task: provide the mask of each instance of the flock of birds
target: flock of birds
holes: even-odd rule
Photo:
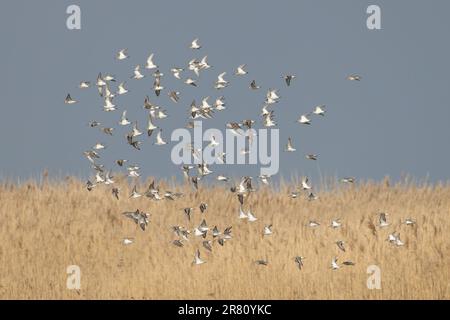
[[[172,230],[176,238],[173,242],[173,246],[182,247],[192,236],[201,238],[202,248],[212,252],[214,242],[224,247],[225,242],[232,239],[232,226],[227,226],[221,231],[218,226],[209,227],[204,217],[200,224],[191,230],[180,225],[173,226]],[[111,186],[111,195],[118,200],[121,195],[120,188],[114,186],[115,182],[111,170],[107,170],[104,165],[99,163],[101,150],[106,149],[106,144],[96,143],[93,148],[84,152],[84,156],[88,159],[95,173],[94,178],[87,181],[86,187],[89,192],[99,185]],[[103,111],[108,112],[117,111],[117,105],[113,102],[116,97],[127,94],[126,81],[120,82],[114,91],[111,84],[118,82],[113,75],[99,73],[95,83],[99,95],[103,100]],[[148,94],[144,99],[143,108],[148,112],[146,134],[149,138],[157,130],[154,146],[162,146],[167,144],[162,135],[162,128],[156,122],[163,121],[168,115],[165,109],[152,102]],[[188,86],[197,87],[199,74],[212,67],[207,63],[208,55],[202,58],[190,60],[185,67],[174,67],[169,70],[174,77]],[[252,184],[253,178],[245,175],[238,185],[232,185],[229,190],[235,195],[239,204],[238,219],[253,223],[259,219],[249,210],[244,210],[245,203],[251,193],[256,191]],[[151,70],[153,79],[153,92],[158,98],[165,89],[162,80],[164,76],[159,67],[154,61],[155,55],[151,53],[142,69],[140,65],[135,66],[131,77],[133,81],[141,80],[149,76],[144,70]],[[215,112],[225,111],[225,98],[222,94],[210,105],[208,97],[203,98],[200,105],[194,99],[188,109],[190,120],[212,118]],[[138,192],[136,184],[128,197],[133,199],[145,197],[155,201],[174,201],[184,196],[181,192],[161,191],[154,180],[144,192]],[[130,147],[140,151],[142,142],[137,138],[146,135],[139,128],[138,121],[130,121],[127,116],[127,111],[123,110],[117,124],[122,127],[130,128],[125,140]],[[274,116],[274,110],[269,109],[281,100],[277,89],[268,88],[261,114],[263,127],[277,127]],[[199,186],[199,181],[213,172],[205,162],[197,165],[197,174],[193,174],[195,167],[191,165],[183,165],[181,169],[186,180],[197,193]],[[244,135],[252,144],[252,135],[245,129],[251,129],[257,121],[250,119],[227,123],[226,127],[238,135]],[[123,216],[131,220],[145,231],[150,222],[150,214],[137,209],[136,211],[123,212]],[[318,199],[307,177],[303,177],[300,186],[288,194],[292,198],[298,198],[303,192],[310,201]],[[327,109],[324,105],[318,105],[309,113],[300,115],[297,121],[302,125],[311,125],[313,116],[324,117]],[[117,159],[115,162],[117,166],[126,168],[127,176],[134,180],[140,177],[140,166],[135,164],[127,165],[128,159]],[[225,89],[230,83],[225,78],[227,72],[221,72],[213,86],[217,90]],[[104,134],[112,136],[115,128],[104,126],[94,119],[88,125],[93,128],[98,127]],[[331,259],[331,269],[336,270],[343,266],[353,266],[355,262],[348,260],[338,264],[338,256]],[[399,247],[405,244],[395,231],[389,235],[387,240],[392,244]],[[167,90],[168,97],[176,105],[180,99],[180,92],[175,90]],[[122,49],[114,56],[118,62],[129,59],[128,49]],[[237,78],[247,76],[246,64],[237,66],[234,74]],[[379,213],[379,229],[389,226],[386,213]],[[192,264],[199,265],[207,262],[200,257],[200,249],[196,248]],[[286,86],[290,87],[297,76],[291,74],[282,75]],[[182,209],[185,217],[190,222],[194,211],[198,208],[188,207]],[[274,233],[272,224],[264,226],[262,233],[264,237],[269,237]],[[194,158],[200,159],[201,150],[197,150],[191,145],[186,145]],[[297,151],[290,136],[284,151],[291,152]],[[303,268],[305,257],[297,256],[293,259],[299,269]],[[339,251],[346,252],[346,244],[341,239],[335,243]],[[188,47],[194,51],[202,48],[197,38]],[[339,218],[331,221],[330,227],[334,229],[340,228],[342,224]],[[249,90],[257,90],[262,89],[255,80],[250,80]],[[79,102],[68,93],[64,102],[69,105]],[[90,81],[82,81],[79,85],[79,89],[89,89],[92,85]],[[262,183],[268,185],[270,176],[262,174],[258,177]],[[206,212],[208,207],[207,203],[201,203],[198,207],[202,215]],[[320,222],[310,220],[308,224],[310,228],[320,228]],[[347,81],[361,81],[360,75],[349,75]],[[121,241],[126,245],[134,244],[135,238],[125,238]],[[217,174],[216,179],[222,182],[230,181],[229,177]],[[317,154],[306,154],[306,159],[315,161],[319,158]],[[340,180],[344,183],[354,183],[356,178],[346,177]],[[254,262],[258,265],[267,266],[270,261],[262,259]],[[412,227],[416,224],[414,220],[408,218],[403,223]],[[209,145],[214,147],[219,144],[212,135]],[[186,128],[194,129],[194,121],[188,121]],[[216,156],[225,164],[225,153]],[[370,222],[369,227],[376,234],[376,225]],[[243,154],[249,153],[248,149],[242,149]]]

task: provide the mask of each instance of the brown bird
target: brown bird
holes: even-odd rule
[[[114,187],[113,189],[112,187],[112,192],[113,196],[115,196],[118,201],[119,199],[119,188]]]
[[[191,181],[195,189],[198,190],[198,179],[199,181],[198,177],[194,176],[195,177],[191,177]]]

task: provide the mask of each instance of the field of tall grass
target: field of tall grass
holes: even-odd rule
[[[58,181],[32,181],[15,184],[3,182],[0,187],[0,298],[5,299],[374,299],[450,299],[450,185],[436,185],[409,183],[361,182],[354,185],[332,185],[325,191],[318,193],[319,199],[310,202],[304,195],[294,200],[287,195],[293,186],[283,185],[277,190],[263,185],[248,197],[244,207],[251,210],[259,220],[252,223],[239,219],[239,202],[225,185],[200,186],[196,193],[189,186],[160,182],[160,189],[184,192],[185,196],[175,201],[152,201],[147,198],[129,199],[131,188],[124,179],[120,182],[120,200],[116,200],[107,186],[98,186],[88,193],[83,182],[72,177]],[[233,238],[221,246],[215,241],[211,253],[202,247],[203,238],[192,235],[183,248],[171,243],[177,237],[170,227],[180,225],[192,230],[203,218],[211,228],[216,225],[221,231],[231,225]],[[151,214],[149,227],[144,231],[121,213],[125,211],[134,211],[138,208]],[[68,265],[79,265],[81,272],[81,290],[69,290],[66,285]],[[377,265],[381,271],[381,289],[369,289],[367,267]],[[343,266],[338,270],[331,270],[331,260],[335,255],[340,262],[351,259],[356,266]],[[388,234],[397,231],[405,245],[398,248],[387,240]],[[384,229],[377,226],[379,212],[387,212],[390,225]],[[191,265],[197,248],[206,264]],[[184,207],[196,207],[190,223],[182,211]],[[297,256],[305,256],[303,269],[299,270],[293,259]],[[265,224],[273,224],[273,235],[262,236]],[[333,218],[341,218],[342,226],[336,229],[329,227]],[[346,252],[340,251],[335,243],[338,239],[346,243]],[[124,237],[134,237],[136,241],[128,246],[121,243]],[[207,212],[201,214],[198,206],[202,201],[208,204]],[[322,224],[314,229],[306,225],[312,219]],[[407,218],[415,219],[416,226],[401,224]],[[269,260],[267,266],[254,264],[259,259]],[[144,191],[147,185],[140,185],[139,191]]]

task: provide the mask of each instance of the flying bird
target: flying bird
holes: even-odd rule
[[[145,77],[141,72],[140,69],[140,65],[137,65],[134,70],[134,75],[130,78],[134,79],[139,80]]]
[[[147,59],[145,67],[147,69],[157,69],[158,67],[155,63],[154,65],[153,59],[154,55],[152,52]]]
[[[303,267],[303,261],[305,258],[301,256],[296,256],[295,258],[295,262],[297,265],[300,271]]]
[[[347,77],[347,80],[354,81],[360,81],[361,79],[362,78],[358,75],[351,75]]]
[[[77,103],[77,100],[73,99],[70,94],[67,94],[67,95],[64,101],[65,104],[73,104]]]
[[[129,57],[127,51],[126,47],[125,49],[121,49],[116,55],[116,59],[119,60],[123,60],[128,58]]]
[[[194,260],[192,264],[195,265],[199,265],[205,263],[205,261],[200,258],[200,252],[197,248],[196,254],[195,252]]]
[[[286,152],[293,152],[297,150],[293,147],[291,137],[289,137],[288,140],[288,142],[285,149]]]
[[[324,116],[326,111],[325,109],[325,105],[318,105],[320,106],[316,106],[313,112],[316,115]]]
[[[259,87],[256,83],[256,80],[252,80],[252,82],[250,84],[250,89],[255,90],[260,89],[260,85]]]
[[[294,75],[286,75],[284,76],[283,77],[285,81],[287,86],[290,86],[291,85],[291,81],[297,77]]]
[[[249,73],[245,70],[244,69],[246,65],[244,64],[243,64],[239,66],[238,67],[236,70],[235,75],[245,75]]]
[[[199,43],[199,39],[197,38],[193,40],[190,45],[190,49],[200,49],[201,47],[201,45]]]

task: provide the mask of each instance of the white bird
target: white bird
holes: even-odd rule
[[[97,172],[95,177],[95,181],[97,184],[102,183],[105,181],[103,177],[102,177],[100,172]]]
[[[309,184],[308,183],[308,179],[307,177],[303,177],[301,183],[303,191],[304,190],[309,190],[311,189],[311,185]]]
[[[200,68],[200,64],[196,59],[192,59],[188,64],[188,69],[192,71],[196,74],[197,78],[199,76]]]
[[[112,177],[110,172],[107,172],[105,178],[105,185],[115,184],[113,183],[115,183],[113,179],[113,177]],[[118,189],[116,190],[118,191]],[[118,194],[118,192],[116,193]]]
[[[344,177],[346,178],[342,178],[341,181],[341,182],[346,183],[353,183],[355,182],[355,178],[351,177]]]
[[[104,97],[107,98],[113,98],[115,95],[111,92],[108,82],[104,87]]]
[[[121,49],[116,55],[116,59],[119,60],[123,60],[128,58],[129,57],[127,53],[127,49]]]
[[[310,222],[309,220],[308,226],[313,228],[316,227],[320,226],[321,225],[317,222],[312,220]]]
[[[153,59],[154,55],[152,52],[147,59],[145,67],[147,69],[154,69],[158,68],[158,66],[154,64]]]
[[[340,219],[336,219],[332,220],[332,221],[330,226],[334,229],[339,228],[341,225]]]
[[[186,84],[191,85],[196,87],[197,85],[196,86],[195,80],[191,79],[192,78],[188,78],[183,82]]]
[[[191,42],[190,49],[200,49],[201,47],[201,45],[199,43],[199,39],[197,38],[195,39]]]
[[[124,238],[122,242],[124,245],[128,245],[134,243],[134,238]]]
[[[204,56],[201,60],[199,64],[199,67],[202,69],[209,69],[211,67],[207,62],[207,56]]]
[[[269,111],[269,113],[263,116],[263,123],[264,127],[272,127],[276,126],[276,123],[274,119],[274,111],[272,110],[273,111]]]
[[[240,206],[239,217],[239,219],[247,219],[248,217],[246,213],[242,210],[242,206]]]
[[[225,181],[225,182],[229,180],[229,178],[225,176],[221,175],[218,175],[217,178],[218,181]]]
[[[347,77],[347,80],[354,81],[360,81],[361,79],[362,78],[358,75],[351,75]]]
[[[196,254],[195,252],[194,260],[192,264],[199,265],[205,263],[205,261],[200,258],[200,252],[197,248]]]
[[[340,267],[337,262],[338,258],[337,260],[337,257],[335,257],[332,259],[331,266],[332,270],[336,270],[340,268]]]
[[[105,75],[103,79],[106,81],[114,81],[112,82],[116,81],[114,76],[109,74],[108,74],[106,75]]]
[[[211,135],[209,146],[211,147],[215,147],[219,145],[219,142],[217,142],[214,135]]]
[[[404,222],[404,224],[410,226],[414,226],[416,223],[416,221],[410,218],[407,218]]]
[[[224,77],[226,74],[226,72],[222,72],[222,73],[218,75],[216,83],[219,84],[227,85],[228,83],[229,82],[225,80]]]
[[[131,123],[127,118],[126,116],[127,112],[125,109],[122,114],[121,119],[119,122],[119,125],[125,126]]]
[[[235,75],[245,75],[249,73],[245,70],[244,69],[246,65],[244,64],[243,64],[239,66],[238,67],[236,70]]]
[[[253,222],[257,220],[257,218],[253,215],[251,211],[249,210],[247,213],[248,220],[249,222]]]
[[[136,170],[138,169],[129,169],[128,172],[128,176],[134,178],[138,178],[140,175],[138,171]]]
[[[272,225],[267,225],[264,227],[263,234],[265,236],[267,236],[272,234],[273,233],[272,230]]]
[[[105,80],[103,78],[101,73],[99,73],[96,81],[96,85],[99,87],[105,86],[106,84]]]
[[[215,109],[220,111],[226,109],[225,106],[224,98],[225,99],[223,96],[221,96],[217,98],[214,104]]]
[[[153,112],[155,118],[158,119],[163,119],[167,117],[168,116],[165,110],[161,110],[159,109],[156,114]],[[149,113],[152,114],[152,111]]]
[[[387,240],[391,243],[392,243],[397,246],[404,246],[404,242],[400,239],[400,234],[395,235],[395,230],[394,232],[388,235],[388,239]]]
[[[160,129],[157,135],[155,145],[166,145],[167,143],[168,142],[164,141],[161,135],[162,131],[162,129]]]
[[[397,246],[404,246],[404,242],[402,240],[401,242],[400,235],[401,234],[398,234],[396,239],[395,244]]]
[[[137,187],[135,185],[130,196],[130,198],[137,198],[142,196],[142,194],[141,194],[137,191]]]
[[[280,97],[278,94],[278,90],[276,89],[268,89],[268,92],[266,94],[266,101],[265,99],[266,104],[273,104],[278,102],[278,100]]]
[[[134,75],[132,77],[133,79],[137,79],[137,80],[141,79],[145,77],[140,71],[140,65],[137,65],[134,70]]]
[[[266,185],[269,185],[269,180],[271,176],[270,175],[266,175],[267,174],[263,175],[260,175],[259,177],[262,183]]]
[[[326,111],[325,109],[325,105],[318,105],[320,106],[316,106],[313,112],[313,113],[317,115],[324,116]]]
[[[132,134],[133,137],[136,137],[142,135],[142,132],[138,130],[137,125],[137,121],[135,121],[133,125]]]
[[[285,151],[288,152],[293,152],[297,150],[292,146],[292,144],[291,137],[288,138],[288,143],[287,143]]]
[[[185,70],[182,68],[172,68],[171,71],[174,77],[178,79],[181,79],[180,74],[180,73]]]
[[[98,150],[105,149],[105,145],[101,143],[96,143],[93,148],[94,150]]]
[[[74,99],[69,95],[71,94],[67,94],[67,95],[64,102],[66,104],[74,104],[78,101]]]
[[[301,115],[299,119],[297,121],[302,124],[306,124],[309,125],[311,124],[311,120],[308,118],[308,114],[304,115]]]
[[[108,97],[105,97],[104,101],[105,103],[103,107],[103,110],[106,112],[108,112],[116,110],[115,106],[112,101],[112,98]]]
[[[388,235],[388,239],[387,240],[392,243],[396,241],[397,238],[395,234],[395,230],[394,232]]]
[[[81,83],[80,81],[79,87],[80,89],[89,88],[90,86],[90,82],[88,81],[82,81]]]
[[[387,215],[389,214],[385,213],[380,213],[379,216],[379,225],[381,228],[389,226],[389,223],[387,221]]]
[[[122,95],[127,93],[129,92],[125,87],[125,82],[121,82],[118,86],[118,90],[117,93],[118,95]]]

